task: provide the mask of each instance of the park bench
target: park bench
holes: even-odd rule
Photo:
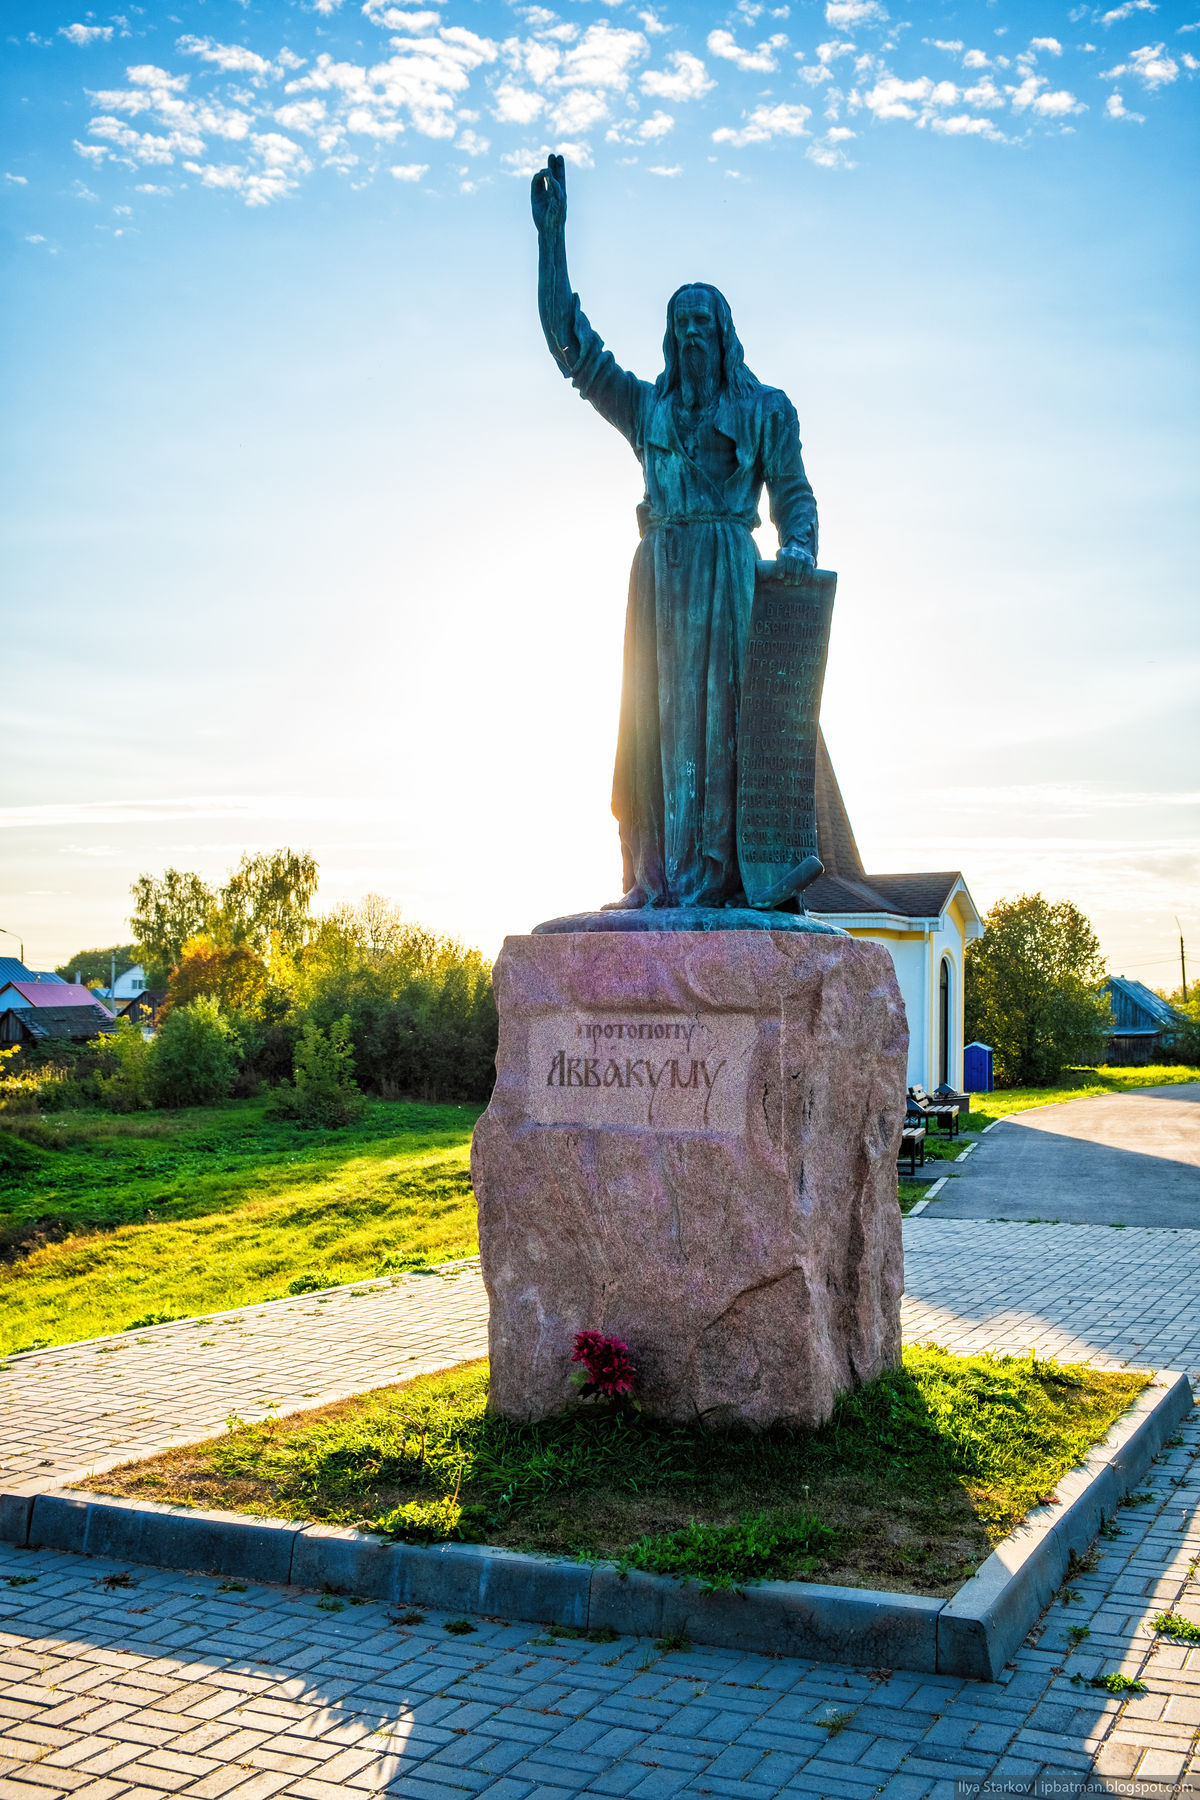
[[[924,1152],[925,1130],[923,1126],[906,1124],[902,1131],[898,1161],[902,1162],[908,1158],[908,1174],[910,1179],[914,1178],[918,1161],[923,1168],[925,1159]]]
[[[921,1087],[909,1087],[906,1105],[906,1124],[937,1125],[944,1135],[952,1139],[958,1135],[959,1123],[959,1109],[957,1104],[935,1102]]]

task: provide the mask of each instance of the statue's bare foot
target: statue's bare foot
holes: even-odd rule
[[[605,904],[600,910],[605,911],[612,911],[637,910],[649,904],[647,894],[639,886],[634,886],[619,900]]]

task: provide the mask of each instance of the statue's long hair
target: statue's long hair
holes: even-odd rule
[[[721,388],[739,397],[750,397],[761,384],[746,366],[742,344],[735,329],[729,305],[722,293],[713,285],[703,282],[689,282],[677,289],[668,302],[666,328],[663,347],[665,369],[656,382],[656,393],[660,398],[679,390],[681,383],[680,359],[675,330],[675,309],[683,293],[698,291],[705,293],[711,301],[717,323],[721,352]]]

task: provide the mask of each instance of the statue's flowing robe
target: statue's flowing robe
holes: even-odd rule
[[[652,905],[721,906],[737,899],[741,888],[736,846],[737,727],[757,559],[752,529],[759,525],[758,504],[764,483],[781,543],[800,545],[816,557],[817,523],[814,497],[804,472],[796,413],[785,395],[742,372],[743,393],[722,389],[715,413],[715,429],[728,443],[723,480],[687,453],[676,425],[676,395],[638,378],[618,365],[573,298],[573,334],[579,355],[558,351],[558,361],[579,392],[628,439],[644,470],[646,496],[638,509],[642,537],[632,565],[626,622],[622,697],[612,805],[621,830],[626,890],[639,887]]]

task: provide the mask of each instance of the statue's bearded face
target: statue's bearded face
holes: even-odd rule
[[[677,299],[674,309],[674,329],[685,389],[690,388],[698,392],[713,392],[719,384],[721,347],[717,320],[711,299],[703,289],[687,289]]]

